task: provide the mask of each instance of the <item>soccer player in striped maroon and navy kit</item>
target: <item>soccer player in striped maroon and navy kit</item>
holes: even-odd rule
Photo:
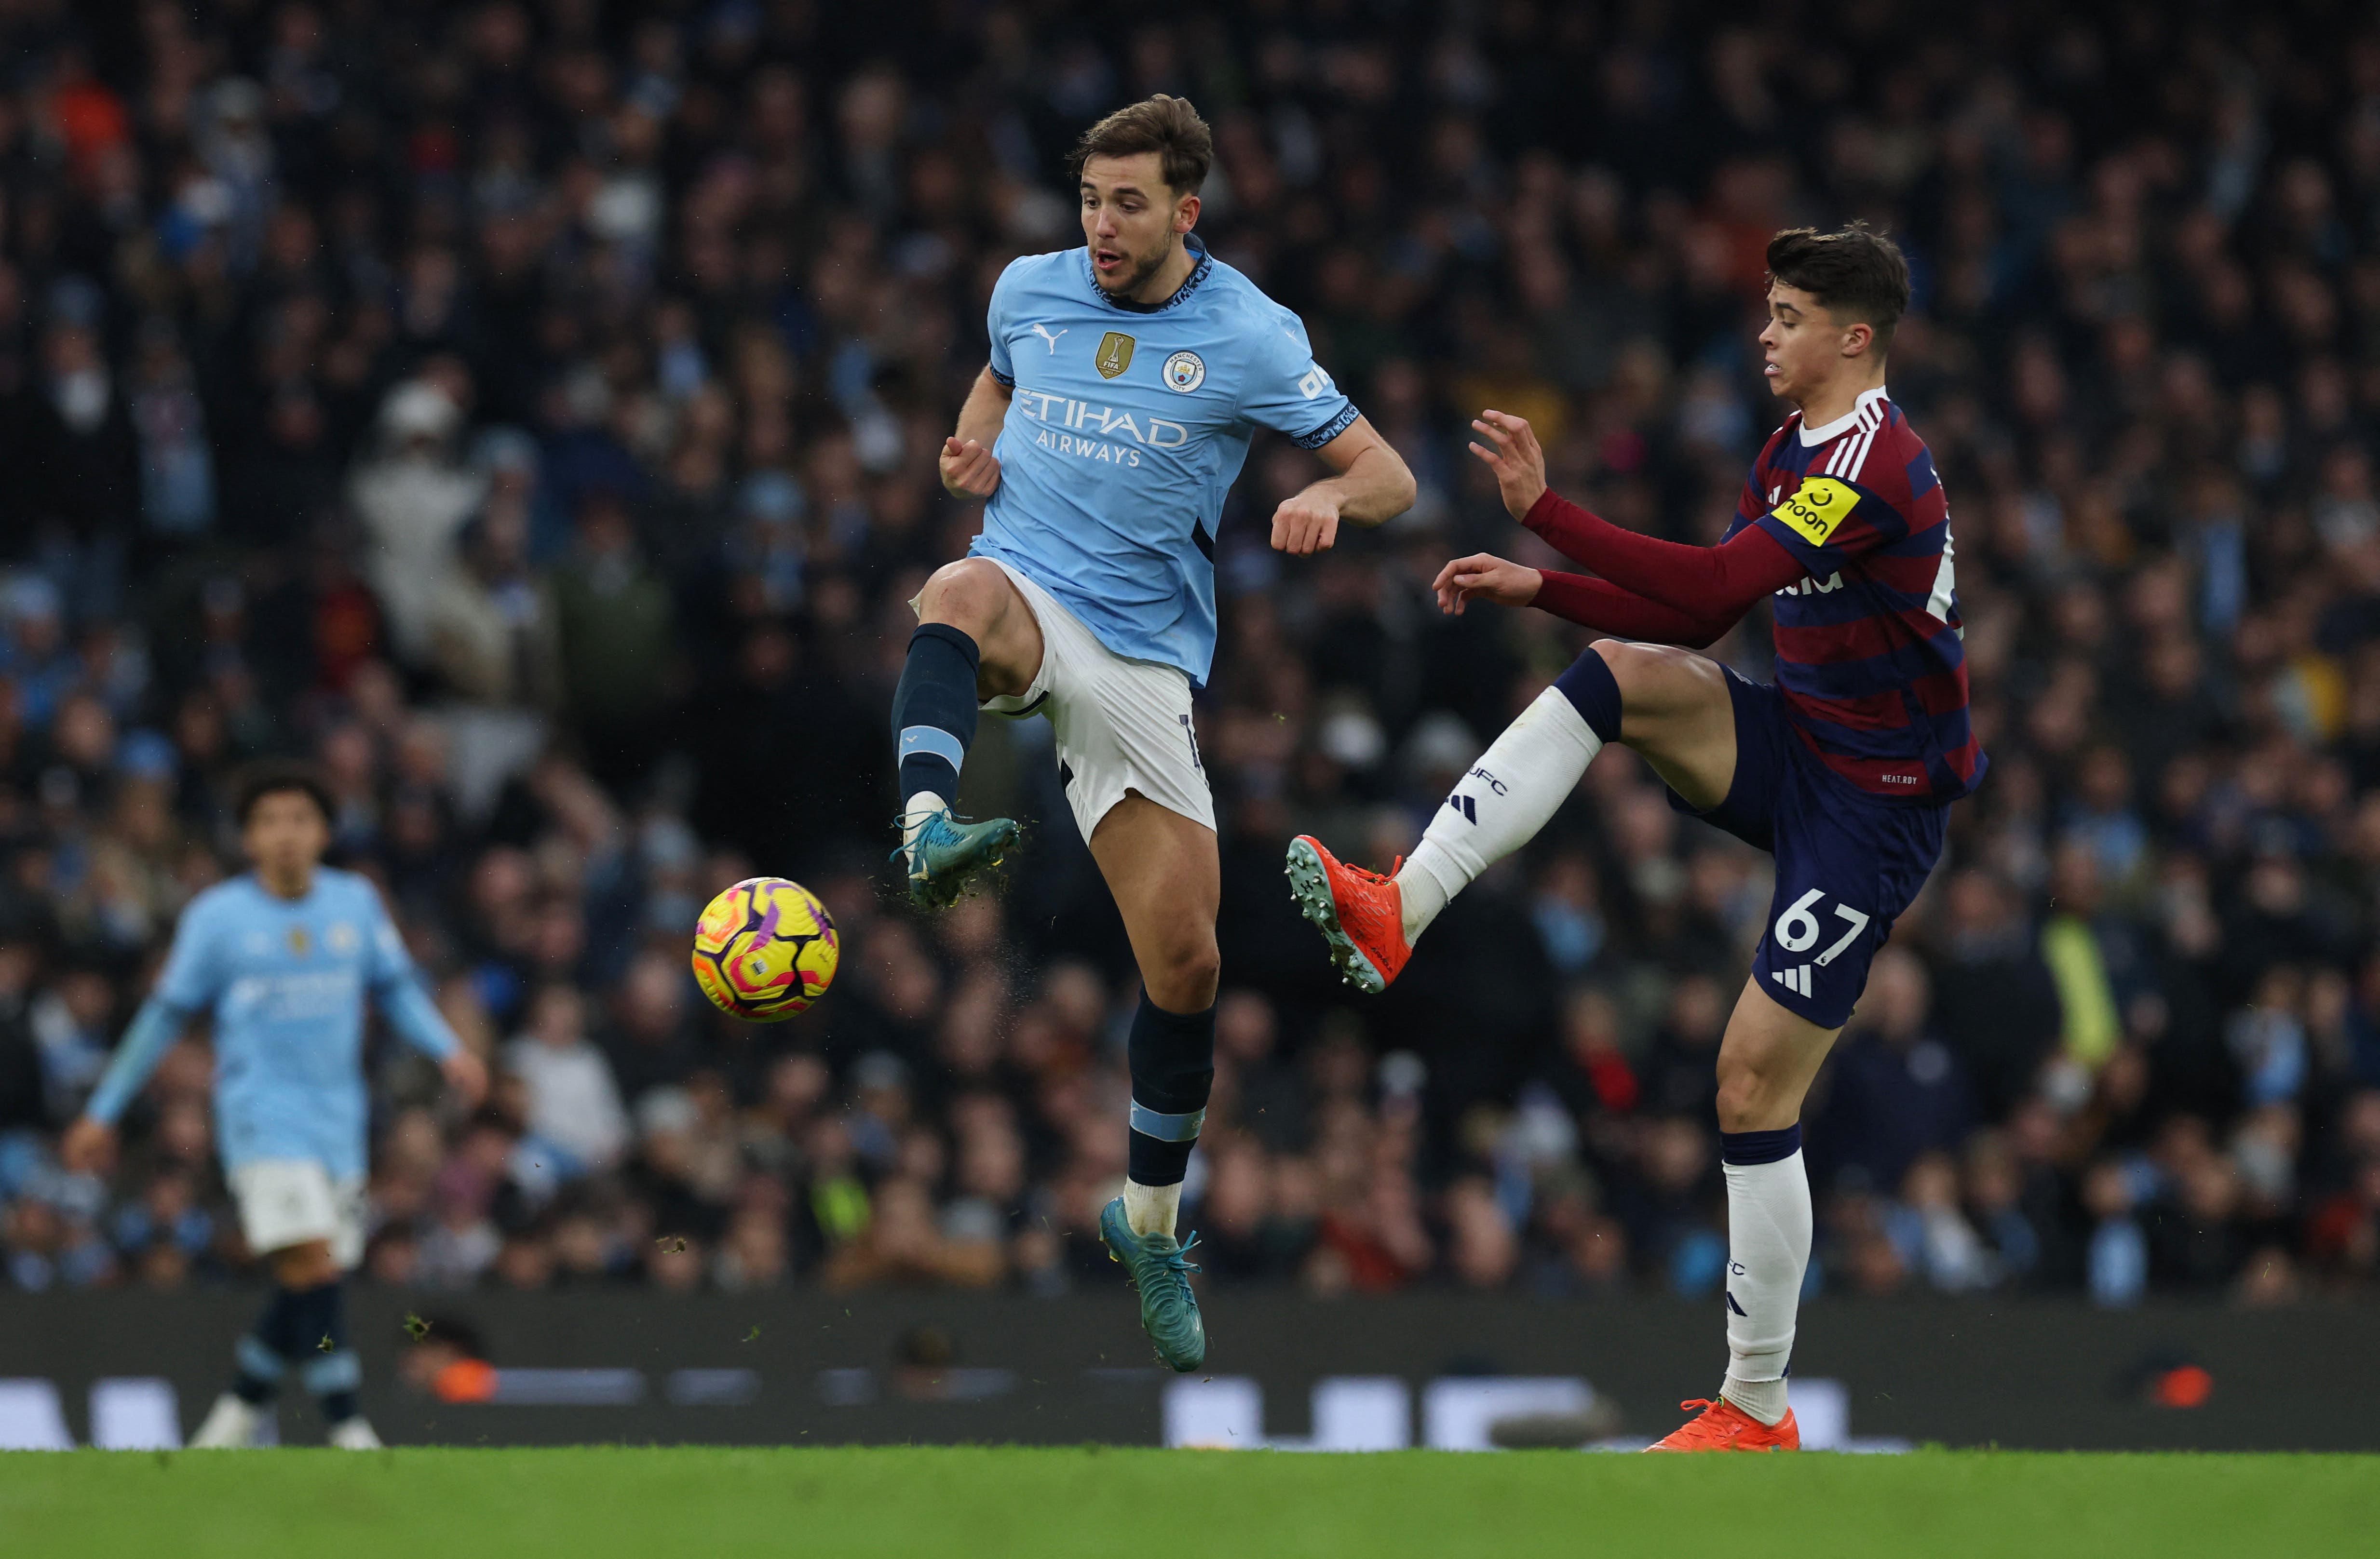
[[[1717,548],[1672,544],[1613,526],[1548,490],[1537,441],[1524,418],[1485,410],[1472,451],[1493,470],[1512,515],[1598,577],[1543,573],[1484,553],[1449,562],[1435,582],[1443,610],[1459,613],[1471,598],[1538,607],[1605,634],[1491,745],[1438,811],[1413,856],[1388,877],[1341,864],[1310,837],[1289,847],[1289,876],[1301,909],[1323,932],[1340,969],[1366,990],[1384,989],[1446,900],[1542,828],[1605,743],[1634,748],[1670,786],[1671,803],[1774,854],[1777,878],[1768,924],[1720,1046],[1718,1112],[1730,1219],[1726,1308],[1730,1364],[1719,1396],[1655,1449],[1689,1451],[1798,1448],[1785,1383],[1813,1223],[1798,1121],[1805,1091],[1861,993],[1871,960],[1940,857],[1948,807],[1979,782],[1986,765],[1970,727],[1948,506],[1927,450],[1885,390],[1886,349],[1910,296],[1904,259],[1888,240],[1858,225],[1835,233],[1782,231],[1767,246],[1769,320],[1760,337],[1771,392],[1797,407],[1758,456],[1729,534]],[[1778,683],[1756,684],[1699,654],[1765,595],[1773,598]]]

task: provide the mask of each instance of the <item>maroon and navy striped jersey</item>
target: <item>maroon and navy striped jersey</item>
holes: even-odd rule
[[[1773,597],[1777,677],[1794,731],[1827,767],[1865,792],[1898,799],[1942,804],[1970,792],[1987,764],[1972,731],[1946,496],[1925,444],[1881,388],[1863,393],[1852,411],[1820,429],[1805,428],[1798,412],[1772,437],[1755,462],[1728,536],[1757,525],[1802,562],[1806,576]]]

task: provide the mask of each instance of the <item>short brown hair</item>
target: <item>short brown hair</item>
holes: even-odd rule
[[[327,825],[333,823],[338,814],[328,780],[318,767],[302,760],[269,759],[253,763],[239,773],[235,787],[234,816],[237,825],[245,829],[257,804],[267,796],[285,792],[302,792],[314,802]]]
[[[1111,113],[1086,130],[1068,159],[1068,171],[1079,178],[1091,157],[1124,157],[1151,151],[1160,154],[1161,177],[1176,195],[1197,193],[1212,163],[1213,151],[1209,127],[1188,100],[1160,93]]]
[[[1769,280],[1807,292],[1840,321],[1870,324],[1879,354],[1888,349],[1895,325],[1910,303],[1911,286],[1906,260],[1891,239],[1856,221],[1838,232],[1823,234],[1807,227],[1779,231],[1768,243],[1766,255]]]

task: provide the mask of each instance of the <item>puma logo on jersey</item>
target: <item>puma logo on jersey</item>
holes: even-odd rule
[[[1030,330],[1037,335],[1045,340],[1051,355],[1055,352],[1059,338],[1068,332],[1063,327],[1053,333],[1044,325],[1037,322],[1030,325]]]

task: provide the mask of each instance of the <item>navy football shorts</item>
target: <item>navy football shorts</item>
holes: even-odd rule
[[[1789,726],[1781,691],[1773,684],[1753,683],[1730,670],[1726,672],[1735,719],[1738,757],[1729,793],[1718,807],[1700,813],[1671,791],[1670,804],[1774,855],[1777,879],[1768,919],[1752,967],[1761,989],[1786,1009],[1826,1029],[1845,1024],[1864,985],[1871,961],[1932,871],[1942,851],[1949,804],[1912,804],[1867,796],[1827,769]]]

